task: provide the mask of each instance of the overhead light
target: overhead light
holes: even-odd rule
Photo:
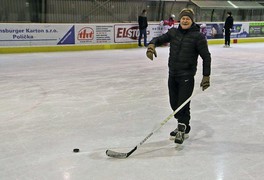
[[[238,8],[238,6],[237,6],[230,1],[226,1],[235,8]]]

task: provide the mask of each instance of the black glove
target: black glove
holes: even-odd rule
[[[149,44],[148,47],[146,54],[147,57],[151,60],[153,60],[153,54],[154,54],[156,58],[157,56],[157,54],[155,49],[155,45],[153,44]]]
[[[203,91],[209,87],[210,85],[210,76],[203,76],[203,78],[200,84],[200,86],[201,86]]]

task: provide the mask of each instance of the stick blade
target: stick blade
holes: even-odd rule
[[[129,152],[127,153],[116,152],[111,150],[106,150],[106,155],[110,157],[115,158],[124,159],[128,157],[135,151],[136,151],[137,147],[137,146],[134,148]]]
[[[125,159],[126,158],[129,156],[128,153],[123,153],[117,152],[110,150],[106,150],[106,155],[113,158]]]

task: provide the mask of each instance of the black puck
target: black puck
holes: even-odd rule
[[[77,148],[76,148],[72,150],[74,151],[73,152],[77,153],[77,152],[81,151]]]

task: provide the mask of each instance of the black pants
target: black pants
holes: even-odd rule
[[[138,40],[138,45],[141,46],[141,41],[143,35],[144,37],[144,45],[146,48],[147,44],[147,33],[146,29],[141,29],[139,30],[140,32]]]
[[[225,29],[225,45],[230,45],[230,36],[231,34],[230,29]]]
[[[179,77],[169,76],[168,82],[169,92],[170,103],[171,107],[173,110],[174,111],[191,96],[194,88],[194,77],[192,76],[187,76]],[[189,101],[177,114],[176,112],[175,117],[178,121],[178,123],[183,123],[188,126],[190,122],[190,103]]]

